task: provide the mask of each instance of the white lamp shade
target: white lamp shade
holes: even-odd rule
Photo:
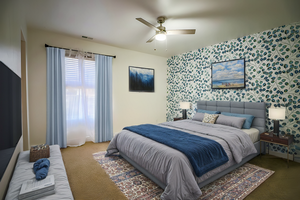
[[[162,33],[158,34],[155,36],[156,41],[157,40],[162,41],[166,39],[166,35],[164,34],[160,34]]]
[[[269,117],[270,119],[281,120],[285,119],[285,108],[278,108],[273,107],[269,108]]]
[[[180,108],[183,109],[190,109],[190,102],[180,102]]]

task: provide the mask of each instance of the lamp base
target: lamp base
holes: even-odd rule
[[[279,120],[273,120],[274,122],[274,132],[273,130],[274,134],[275,135],[279,136]]]
[[[182,117],[183,119],[187,119],[186,110],[187,109],[183,109],[182,112]]]

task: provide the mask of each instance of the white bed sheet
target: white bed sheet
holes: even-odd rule
[[[248,129],[240,129],[243,131],[250,137],[253,143],[257,142],[257,140],[258,142],[260,137],[259,134],[259,130],[255,128],[252,128]]]

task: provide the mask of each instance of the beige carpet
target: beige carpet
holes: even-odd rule
[[[95,143],[89,142],[80,147],[69,147],[61,150],[67,173],[72,192],[75,200],[92,200],[97,199],[102,200],[123,200],[127,199],[105,172],[93,157],[92,154],[96,152],[105,151],[109,143]],[[268,169],[276,172],[273,175],[245,198],[245,200],[266,200],[270,199],[275,200],[300,200],[300,163],[290,162],[289,168],[287,169],[286,160],[265,154],[261,159],[257,157],[251,160],[249,163]]]
[[[69,147],[65,149],[61,149],[62,155],[70,185],[75,200],[118,200],[127,199],[124,195],[112,181],[98,163],[94,160],[92,155],[94,152],[105,151],[109,143],[96,143],[88,142],[80,147]]]

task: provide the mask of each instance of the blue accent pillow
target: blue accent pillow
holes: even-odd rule
[[[231,113],[225,112],[220,113],[227,116],[241,117],[239,118],[246,118],[246,119],[242,127],[244,129],[250,129],[253,121],[254,117],[253,115],[243,114]]]
[[[202,113],[215,114],[219,114],[222,112],[218,111],[212,111],[206,110],[198,109],[196,110],[198,113]]]

